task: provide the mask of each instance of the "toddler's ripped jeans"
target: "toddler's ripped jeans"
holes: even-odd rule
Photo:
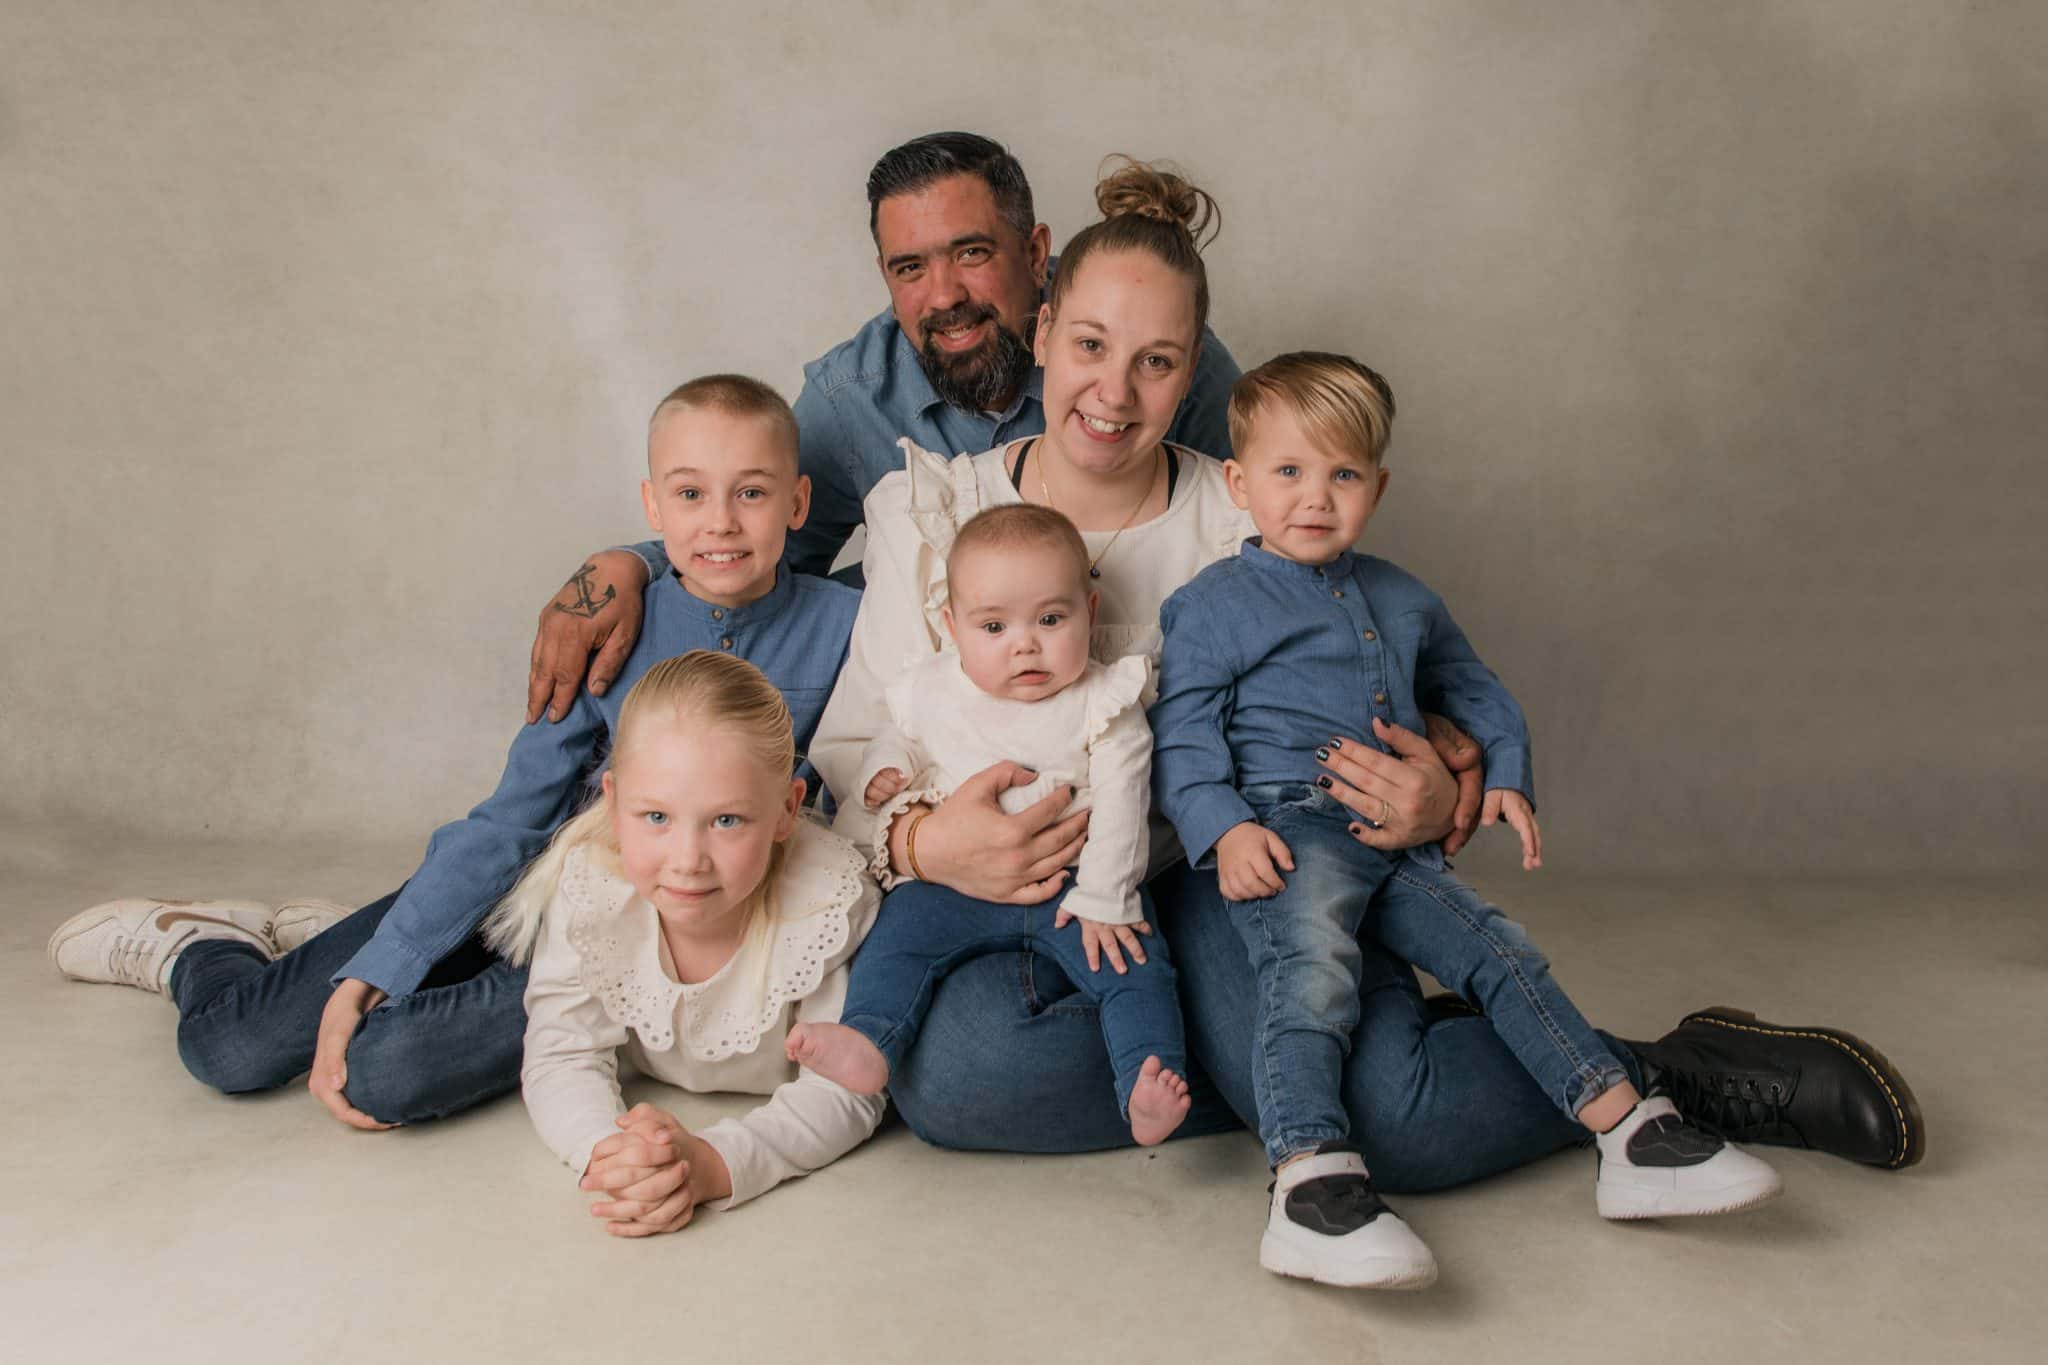
[[[1547,960],[1516,924],[1446,872],[1360,844],[1348,833],[1356,815],[1318,787],[1281,782],[1242,790],[1259,823],[1286,843],[1295,866],[1278,896],[1227,904],[1258,979],[1258,1004],[1251,1058],[1260,1134],[1270,1166],[1350,1134],[1339,1079],[1359,1022],[1360,935],[1369,935],[1479,1008],[1543,1091],[1568,1115],[1629,1076],[1552,977]]]

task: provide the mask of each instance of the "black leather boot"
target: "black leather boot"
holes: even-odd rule
[[[1702,1130],[1732,1141],[1806,1148],[1873,1165],[1899,1170],[1918,1163],[1926,1153],[1926,1130],[1917,1101],[1903,1077],[1882,1054],[1852,1034],[1825,1027],[1790,1027],[1760,1021],[1748,1011],[1718,1006],[1687,1015],[1675,1029],[1656,1042],[1628,1044],[1649,1068],[1648,1085],[1668,1093],[1683,1116]]]

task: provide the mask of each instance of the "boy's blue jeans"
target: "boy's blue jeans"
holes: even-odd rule
[[[348,1048],[345,1095],[355,1107],[384,1122],[411,1123],[451,1114],[518,1087],[522,1059],[526,970],[498,959],[473,938],[435,967],[415,993],[370,1010]],[[179,1011],[178,1048],[193,1077],[224,1092],[239,1093],[280,1087],[310,1070],[319,1021],[333,988],[329,980],[367,941],[396,898],[395,891],[314,937],[296,950],[269,963],[247,945],[221,940],[199,940],[180,952],[168,989]]]
[[[1286,842],[1295,865],[1278,896],[1226,904],[1256,973],[1258,1002],[1251,1051],[1252,1079],[1261,1135],[1269,1165],[1350,1135],[1341,1082],[1361,1016],[1362,938],[1376,941],[1480,1007],[1508,1047],[1549,1099],[1568,1115],[1629,1075],[1551,977],[1547,961],[1518,926],[1450,875],[1360,844],[1347,831],[1357,816],[1321,790],[1303,784],[1269,784],[1243,790],[1261,825]]]
[[[1128,973],[1118,975],[1105,956],[1098,971],[1089,971],[1078,920],[1056,930],[1052,927],[1065,892],[1037,906],[1019,906],[981,901],[937,885],[910,881],[887,894],[875,924],[854,958],[840,1021],[871,1040],[887,1060],[892,1078],[920,1031],[940,981],[959,963],[991,953],[1028,949],[1051,959],[1099,1011],[1101,1036],[1107,1048],[1119,1110],[1127,1112],[1130,1094],[1146,1057],[1158,1056],[1164,1068],[1186,1075],[1185,1045],[1176,992],[1176,979],[1164,938],[1156,933],[1142,939],[1147,961],[1141,964],[1124,952]],[[1150,901],[1141,895],[1147,923],[1157,924]]]

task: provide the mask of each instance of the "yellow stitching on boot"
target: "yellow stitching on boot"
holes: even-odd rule
[[[1910,1149],[1910,1131],[1902,1106],[1879,1069],[1853,1047],[1831,1035],[1813,1031],[1758,1027],[1703,1015],[1688,1016],[1684,1022],[1699,1022],[1765,1036],[1816,1039],[1833,1045],[1854,1058],[1885,1093],[1899,1129],[1900,1141],[1898,1152],[1887,1164],[1888,1168],[1898,1169]]]

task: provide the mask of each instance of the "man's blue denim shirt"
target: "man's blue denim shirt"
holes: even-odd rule
[[[1382,559],[1347,552],[1329,564],[1312,567],[1266,551],[1253,536],[1237,556],[1212,564],[1171,596],[1162,607],[1163,646],[1158,700],[1149,713],[1155,737],[1154,793],[1192,862],[1199,865],[1228,828],[1256,817],[1238,789],[1264,783],[1313,783],[1322,772],[1314,752],[1335,737],[1389,751],[1371,735],[1374,716],[1422,734],[1424,710],[1456,722],[1483,747],[1487,787],[1514,789],[1534,801],[1530,740],[1521,709],[1495,675],[1480,661],[1440,598],[1416,578]],[[1410,856],[1434,868],[1443,866],[1438,844],[1407,850]]]
[[[467,815],[436,830],[420,866],[368,942],[335,974],[334,981],[355,977],[396,997],[414,992],[436,962],[464,942],[547,841],[582,805],[609,751],[610,739],[630,686],[657,662],[696,649],[726,652],[755,664],[781,691],[790,709],[799,753],[807,747],[846,654],[860,595],[844,585],[791,572],[785,565],[768,595],[738,608],[717,607],[693,596],[670,574],[659,575],[646,587],[644,629],[618,677],[602,698],[582,690],[561,722],[541,720],[520,730],[496,791]],[[806,763],[800,771],[816,788],[817,776]]]
[[[863,515],[861,502],[878,481],[904,464],[897,440],[906,435],[928,450],[949,456],[977,453],[1007,441],[1044,432],[1043,370],[1033,366],[1022,391],[1000,415],[965,411],[942,400],[926,375],[916,350],[886,308],[849,339],[805,366],[805,384],[793,407],[800,431],[800,470],[812,480],[812,500],[807,523],[788,537],[784,559],[799,572],[824,576]],[[1206,327],[1191,384],[1166,438],[1222,460],[1230,456],[1227,416],[1228,393],[1241,372],[1224,344]],[[658,576],[669,568],[660,541],[647,541],[632,547]]]

